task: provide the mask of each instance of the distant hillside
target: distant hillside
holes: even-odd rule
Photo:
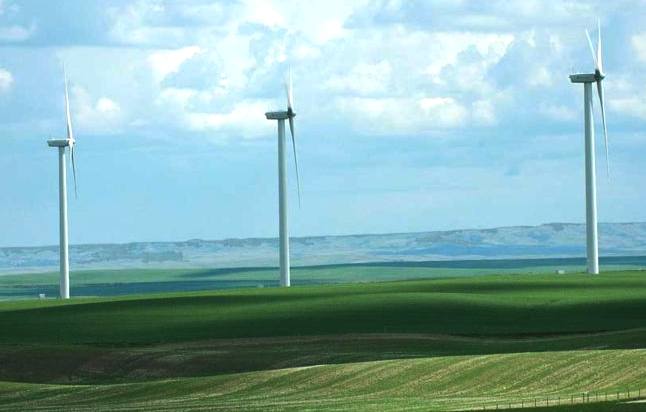
[[[293,238],[291,242],[292,262],[297,265],[393,261],[561,257],[585,256],[585,226],[581,224],[551,223],[538,226],[524,226],[481,229],[370,235],[328,236]],[[181,267],[212,267],[277,266],[278,241],[274,238],[248,238],[250,239],[192,240],[177,242],[144,242],[120,244],[71,245],[71,262],[74,268]],[[646,255],[646,223],[609,223],[600,225],[600,249],[603,256]],[[58,266],[58,246],[38,247],[0,248],[0,273],[40,270],[56,270]]]

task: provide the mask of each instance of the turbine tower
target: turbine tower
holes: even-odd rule
[[[277,120],[278,126],[278,166],[279,200],[279,229],[280,283],[282,287],[290,287],[290,266],[288,222],[287,215],[287,175],[285,159],[285,120],[288,120],[294,154],[294,158],[297,182],[299,204],[300,206],[300,182],[296,148],[294,130],[294,119],[295,115],[293,103],[293,95],[291,69],[290,69],[287,81],[285,83],[285,88],[287,100],[287,111],[268,112],[264,114],[268,120]]]
[[[597,48],[595,52],[590,35],[586,29],[586,35],[595,66],[594,73],[573,74],[569,76],[572,83],[580,83],[584,84],[585,160],[586,197],[586,228],[587,250],[587,271],[591,274],[599,274],[597,206],[594,131],[593,108],[593,97],[592,84],[596,83],[597,92],[599,97],[604,137],[606,161],[606,169],[609,176],[608,143],[604,99],[604,91],[602,82],[605,77],[602,60],[600,23],[598,23],[598,31]]]
[[[74,181],[75,196],[77,187],[76,178],[75,158],[74,154],[75,140],[73,135],[69,103],[68,87],[67,78],[64,71],[65,99],[66,120],[67,128],[67,137],[64,139],[49,139],[47,142],[49,146],[58,148],[59,180],[59,222],[60,242],[59,246],[60,250],[60,299],[70,299],[69,269],[68,223],[67,214],[67,183],[65,149],[69,147],[70,156]]]

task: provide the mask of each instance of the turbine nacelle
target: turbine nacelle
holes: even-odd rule
[[[47,142],[49,147],[65,147],[72,146],[74,143],[68,139],[48,139]]]
[[[569,76],[570,79],[572,83],[595,83],[597,80],[597,74],[595,73],[576,73],[578,74],[573,74]]]
[[[264,114],[268,120],[286,120],[292,118],[296,116],[295,112],[291,111],[291,109],[285,111],[268,112]]]

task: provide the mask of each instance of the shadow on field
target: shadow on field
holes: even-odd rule
[[[192,292],[229,289],[271,288],[279,286],[279,282],[275,280],[259,279],[246,279],[244,280],[197,280],[175,281],[149,282],[107,283],[91,283],[71,286],[71,296],[76,298],[83,297],[101,297],[183,292]],[[31,296],[35,298],[41,293],[51,297],[57,296],[59,292],[57,285],[21,285],[2,288],[2,297],[20,297]],[[307,279],[291,282],[296,286],[320,285],[331,284],[331,280]]]
[[[586,264],[586,257],[576,257],[560,258],[506,259],[481,259],[459,260],[427,261],[394,261],[338,264],[334,264],[310,266],[299,266],[298,269],[318,269],[366,267],[409,268],[433,268],[456,269],[518,269],[538,267],[568,267],[577,266],[584,268]],[[646,266],[646,256],[602,256],[600,259],[600,265],[615,265]]]
[[[392,334],[353,334],[334,336],[287,337],[246,339],[224,339],[175,344],[163,344],[126,347],[91,345],[57,346],[29,345],[0,345],[0,381],[48,383],[102,383],[135,382],[141,380],[207,376],[318,365],[376,361],[382,360],[510,353],[543,352],[594,349],[629,349],[642,348],[646,339],[646,328],[637,330],[531,339],[477,338],[440,335]]]
[[[262,273],[273,272],[278,275],[278,268],[268,267],[241,267],[237,268],[223,268],[207,269],[197,270],[179,275],[184,278],[198,279],[200,278],[213,277],[251,272],[258,272]]]

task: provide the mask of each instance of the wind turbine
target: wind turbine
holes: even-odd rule
[[[602,81],[605,77],[602,59],[600,22],[598,22],[598,29],[597,48],[595,52],[590,35],[586,29],[586,35],[595,66],[594,73],[573,74],[569,76],[572,83],[583,83],[584,87],[585,157],[586,201],[586,228],[587,250],[587,271],[591,274],[599,274],[598,251],[598,236],[595,155],[592,84],[596,83],[597,92],[599,97],[603,128],[606,160],[606,169],[609,176],[608,143],[605,111],[604,92]]]
[[[47,142],[49,147],[58,147],[59,163],[59,222],[60,242],[59,246],[60,252],[60,299],[70,299],[69,268],[68,222],[67,215],[67,183],[65,149],[69,146],[69,150],[73,175],[75,196],[77,191],[75,160],[74,152],[75,140],[73,135],[70,111],[67,78],[63,67],[64,74],[66,119],[67,129],[67,137],[64,139],[49,139]]]
[[[295,115],[293,101],[293,94],[291,68],[287,80],[285,83],[285,88],[287,100],[287,111],[268,112],[264,114],[268,120],[277,120],[278,124],[278,170],[279,192],[279,229],[280,285],[284,287],[290,287],[290,267],[289,244],[288,222],[287,215],[287,176],[285,160],[285,120],[288,120],[294,154],[294,158],[297,182],[299,204],[300,206],[300,182],[295,139],[294,130],[294,119]]]

